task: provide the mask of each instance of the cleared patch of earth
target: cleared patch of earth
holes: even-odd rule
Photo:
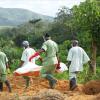
[[[8,78],[10,81],[12,88],[12,93],[8,93],[7,90],[6,86],[4,84],[4,91],[0,93],[0,100],[100,100],[100,81],[98,80],[96,81],[92,80],[88,82],[85,84],[79,84],[77,88],[73,91],[70,91],[69,88],[69,81],[65,80],[58,80],[57,85],[55,89],[49,89],[48,81],[47,81],[44,79],[39,78],[37,77],[33,77],[32,80],[33,80],[30,84],[29,88],[26,91],[25,88],[25,82],[23,78],[18,76],[18,77],[13,76],[9,76],[9,78]]]

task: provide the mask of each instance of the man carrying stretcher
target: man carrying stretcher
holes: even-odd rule
[[[29,58],[34,54],[35,54],[35,50],[32,48],[30,48],[29,43],[28,41],[24,41],[23,40],[22,45],[24,49],[23,53],[22,54],[20,67],[21,65],[21,67],[14,71],[14,75],[17,76],[23,76],[26,81],[26,88],[29,86],[30,78],[29,76],[32,76],[36,74],[36,72],[40,70],[41,68],[42,67],[35,64],[35,60],[39,58],[39,56],[38,56],[31,60],[31,62],[29,62]]]
[[[50,36],[47,34],[45,34],[44,39],[45,43],[44,41],[42,48],[37,52],[35,52],[35,50],[29,47],[29,45],[28,41],[24,41],[22,44],[25,49],[22,54],[21,61],[21,68],[18,68],[18,69],[14,71],[14,75],[17,76],[24,76],[24,77],[26,80],[26,89],[29,85],[30,78],[28,77],[30,76],[37,76],[41,75],[42,77],[47,79],[49,82],[50,88],[53,88],[51,89],[55,88],[55,86],[57,82],[57,81],[53,76],[54,72],[57,70],[61,71],[62,72],[66,70],[68,70],[65,64],[64,63],[60,63],[58,60],[57,54],[58,52],[58,46],[55,42],[51,40]],[[46,55],[43,60],[43,64],[42,64],[43,66],[36,65],[35,62],[36,59],[40,58],[40,53],[42,53],[43,51]]]
[[[36,53],[34,53],[36,54],[32,56],[29,60],[31,61],[33,57],[34,58],[36,56],[37,56],[41,53],[45,52],[46,55],[44,59],[43,60],[43,65],[42,63],[43,66],[41,70],[41,75],[42,77],[47,79],[49,82],[50,88],[53,88],[51,89],[55,88],[55,86],[57,82],[57,81],[53,76],[53,75],[56,70],[58,63],[58,59],[57,55],[58,51],[58,46],[55,42],[51,40],[51,38],[48,34],[44,34],[46,35],[42,38],[44,38],[44,42],[41,49]]]

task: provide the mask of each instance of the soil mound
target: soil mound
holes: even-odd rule
[[[100,80],[95,81],[93,80],[88,82],[84,85],[83,90],[83,91],[85,94],[92,95],[100,93]]]
[[[59,91],[50,89],[45,89],[41,91],[40,92],[32,98],[34,99],[32,100],[65,100],[65,97],[66,98],[66,100],[67,100],[67,99],[67,95],[66,97],[61,93]]]

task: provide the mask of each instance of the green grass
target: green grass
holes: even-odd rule
[[[78,75],[77,73],[77,79],[78,83],[85,83],[91,80],[100,80],[100,67],[98,66],[96,70],[96,75],[94,75],[91,71],[90,73],[89,66],[88,65],[84,65],[84,71],[79,73]],[[68,80],[69,78],[68,71],[64,71],[66,72],[56,74],[54,75],[57,79],[61,79]]]
[[[77,76],[77,79],[78,83],[85,83],[91,80],[100,80],[100,66],[97,66],[96,73],[96,75],[94,75],[91,71],[90,73],[89,66],[88,65],[84,65],[84,69],[82,73],[81,71]],[[62,73],[55,73],[54,76],[55,77],[59,80],[69,80],[69,75],[68,71],[66,71]],[[19,67],[21,66],[19,66],[20,62],[20,58],[19,60],[14,60],[14,62],[10,65],[11,69],[12,74],[13,72],[13,71]],[[37,64],[40,65],[41,65],[41,62],[40,61],[36,61]]]
[[[57,79],[64,80],[68,80],[69,74],[68,76],[68,71],[66,71],[61,73],[57,73],[54,75]]]

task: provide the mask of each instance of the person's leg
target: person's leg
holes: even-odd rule
[[[46,78],[49,82],[50,88],[54,89],[56,85],[57,81],[54,77],[53,75],[55,71],[56,65],[57,64],[49,66],[49,68],[47,72]]]
[[[3,89],[3,82],[0,82],[0,90],[2,93]]]
[[[49,81],[50,88],[53,88],[51,89],[55,88],[55,83],[56,85],[57,81],[53,76],[53,74],[55,70],[55,65],[51,65],[53,66],[45,66],[47,67],[44,66],[41,70],[41,76]]]
[[[47,73],[46,78],[49,82],[50,88],[53,89],[54,89],[57,82],[57,81],[53,76],[52,74],[48,74]]]
[[[76,75],[78,73],[73,72],[69,72],[69,77],[70,81],[69,86],[70,84],[70,90],[74,90],[77,86]]]
[[[9,92],[11,92],[11,88],[10,83],[7,79],[5,82],[5,83],[8,88]]]
[[[24,88],[28,88],[29,86],[30,78],[27,76],[23,76],[23,78],[24,78],[26,82],[24,83],[26,83],[26,87]]]
[[[1,75],[1,82],[4,82],[5,83],[7,87],[9,92],[11,92],[11,87],[9,81],[8,82],[7,77],[5,73]]]
[[[2,93],[3,89],[3,85],[2,78],[2,74],[0,74],[0,90]]]

